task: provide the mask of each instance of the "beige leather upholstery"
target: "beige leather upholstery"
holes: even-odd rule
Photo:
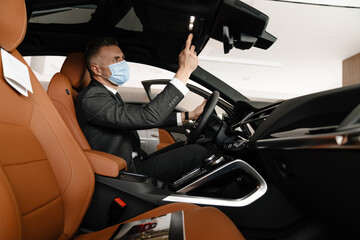
[[[33,73],[17,50],[13,49],[20,43],[24,35],[25,29],[22,24],[26,19],[24,0],[0,0],[0,46],[28,67],[34,93],[26,97],[15,91],[4,79],[3,66],[0,59],[0,226],[0,240],[29,239],[71,239],[77,230],[86,212],[92,197],[94,186],[94,173],[85,155]],[[223,235],[227,239],[243,239],[241,234],[227,217],[218,210],[211,208],[200,208],[192,205],[179,203],[167,205],[153,210],[138,218],[146,218],[163,214],[170,211],[185,210],[185,230],[187,239],[217,239]],[[102,237],[111,235],[115,227],[111,227],[101,232],[84,235],[79,239],[98,239]]]

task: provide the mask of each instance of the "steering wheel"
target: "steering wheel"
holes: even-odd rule
[[[185,145],[195,143],[196,141],[200,136],[208,122],[209,119],[218,101],[220,94],[217,90],[215,90],[207,101],[202,114],[197,118],[193,126],[192,127],[190,132],[185,143]]]

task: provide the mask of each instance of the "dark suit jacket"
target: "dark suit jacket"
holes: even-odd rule
[[[134,171],[135,167],[132,158],[132,152],[138,143],[136,140],[137,133],[133,130],[151,128],[162,126],[177,126],[176,113],[172,113],[176,106],[184,96],[174,85],[168,84],[162,92],[154,99],[144,106],[124,103],[119,94],[115,95],[93,78],[88,87],[79,93],[77,101],[76,113],[79,124],[92,149],[107,152],[123,158],[128,162],[128,171]]]

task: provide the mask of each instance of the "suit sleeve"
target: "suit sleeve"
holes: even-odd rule
[[[116,96],[112,96],[107,89],[94,91],[89,91],[83,99],[82,102],[82,107],[83,113],[87,121],[92,124],[108,128],[127,129],[143,129],[157,127],[164,125],[168,126],[172,125],[176,125],[176,115],[171,113],[184,96],[176,87],[169,83],[162,92],[154,99],[144,106],[132,104],[127,104],[122,101],[117,100]]]
[[[171,127],[178,126],[177,118],[176,114],[177,114],[176,112],[172,112],[164,122],[159,126],[156,127],[164,128],[167,127]]]

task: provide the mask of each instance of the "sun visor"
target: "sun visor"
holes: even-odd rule
[[[210,36],[224,43],[224,52],[228,53],[233,47],[244,50],[253,47],[264,49],[268,49],[276,40],[277,38],[265,31],[269,18],[269,17],[256,9],[238,0],[224,0],[218,11]]]

